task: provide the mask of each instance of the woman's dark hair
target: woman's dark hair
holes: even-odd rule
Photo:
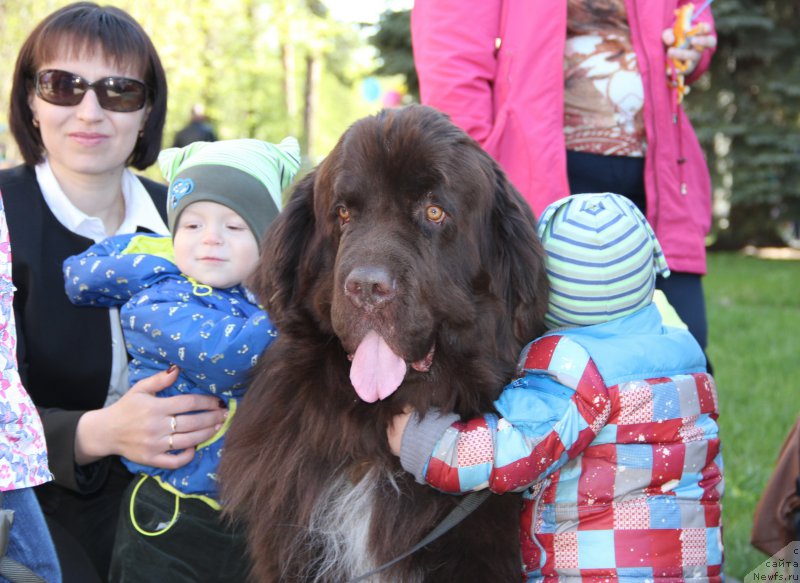
[[[45,149],[39,130],[34,125],[29,100],[38,68],[44,64],[63,56],[65,51],[74,56],[99,54],[115,66],[140,72],[148,90],[148,106],[151,108],[141,134],[127,163],[141,171],[155,162],[160,151],[167,106],[167,90],[166,77],[159,56],[147,33],[127,12],[113,6],[102,6],[89,2],[76,2],[54,12],[39,23],[26,40],[19,53],[14,73],[10,101],[9,126],[26,164],[33,165],[43,162]]]

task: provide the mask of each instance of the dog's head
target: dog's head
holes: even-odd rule
[[[457,367],[460,359],[485,358],[514,363],[520,346],[540,334],[548,296],[542,248],[535,234],[535,221],[528,207],[493,160],[474,141],[436,110],[421,105],[383,112],[356,122],[347,130],[329,156],[297,185],[287,206],[266,235],[260,265],[252,283],[282,335],[312,327],[337,338],[352,359],[351,380],[362,399],[370,402],[390,396],[402,381],[436,374],[443,361]]]

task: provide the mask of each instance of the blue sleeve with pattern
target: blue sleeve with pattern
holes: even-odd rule
[[[208,387],[212,394],[225,387],[244,388],[249,372],[259,356],[276,337],[277,333],[266,312],[250,304],[243,306],[239,313],[235,314],[195,301],[188,301],[185,291],[175,288],[169,281],[141,293],[123,307],[121,314],[128,352],[138,358],[149,359],[179,366],[183,374],[201,386]]]
[[[63,265],[66,293],[72,303],[76,305],[106,307],[121,306],[138,292],[169,274],[174,274],[179,271],[171,259],[171,241],[165,237],[137,234],[110,237],[93,245],[81,254],[67,258]],[[150,250],[156,247],[168,250],[162,255],[153,254]],[[140,252],[135,249],[147,246],[148,251]]]

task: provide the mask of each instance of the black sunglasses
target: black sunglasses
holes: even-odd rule
[[[82,77],[66,71],[53,69],[39,71],[35,77],[35,94],[48,103],[60,106],[74,106],[79,104],[88,90],[93,89],[102,108],[113,112],[132,112],[142,109],[145,105],[147,97],[147,88],[143,82],[133,79],[122,77],[106,77],[91,83]]]

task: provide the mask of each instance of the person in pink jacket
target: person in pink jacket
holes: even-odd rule
[[[646,3],[635,0],[576,0],[548,3],[525,0],[416,0],[411,16],[414,57],[420,83],[422,102],[444,111],[500,163],[538,216],[553,201],[578,192],[617,192],[630,198],[645,214],[663,247],[673,277],[656,282],[701,345],[706,347],[707,331],[701,276],[706,272],[705,238],[711,223],[711,182],[704,155],[678,97],[674,75],[670,75],[674,58],[686,65],[685,80],[689,85],[707,69],[716,44],[712,14],[707,4],[693,7],[695,33],[686,47],[673,47],[676,10],[688,3],[684,0],[659,0]]]

